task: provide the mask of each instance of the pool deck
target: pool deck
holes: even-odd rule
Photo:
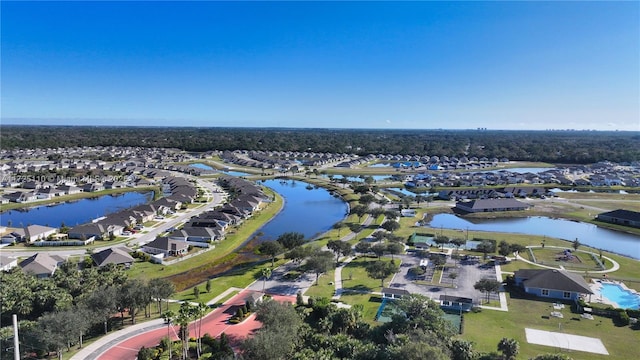
[[[619,304],[602,295],[601,291],[603,283],[614,284],[618,285],[624,290],[628,291],[639,296],[640,295],[635,289],[631,289],[626,286],[623,282],[610,280],[598,280],[592,279],[592,282],[590,283],[590,287],[594,295],[587,296],[586,300],[590,300],[589,303],[598,303],[612,306],[615,308],[622,308]]]

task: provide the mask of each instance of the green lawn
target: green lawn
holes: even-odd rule
[[[520,354],[518,358],[527,359],[543,353],[552,353],[557,352],[558,348],[530,344],[526,343],[525,328],[568,333],[569,334],[600,338],[610,354],[609,359],[631,359],[637,357],[637,347],[629,344],[637,344],[639,332],[627,327],[616,327],[611,319],[597,316],[592,320],[581,319],[579,314],[572,314],[568,305],[562,311],[564,319],[546,318],[553,310],[552,302],[508,297],[509,312],[483,310],[478,313],[469,313],[465,315],[465,321],[463,338],[473,341],[477,350],[485,352],[495,351],[498,343],[502,337],[515,338],[520,343]],[[604,359],[602,355],[576,351],[566,354],[575,359]]]
[[[358,257],[344,267],[342,273],[343,289],[357,291],[381,291],[381,280],[369,277],[366,271],[366,266],[370,263],[376,261],[391,261],[391,258],[384,257],[379,260],[376,258],[362,257]],[[391,278],[391,276],[384,280],[388,284]]]

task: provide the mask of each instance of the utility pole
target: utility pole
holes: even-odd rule
[[[12,317],[14,330],[14,360],[20,360],[19,340],[18,335],[18,326],[17,315],[13,313]]]

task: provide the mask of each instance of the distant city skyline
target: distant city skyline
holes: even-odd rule
[[[553,129],[640,131],[640,2],[197,2],[28,2],[1,1],[1,124],[326,128],[542,130]]]

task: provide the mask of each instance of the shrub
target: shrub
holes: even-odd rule
[[[412,275],[415,276],[423,275],[426,271],[426,270],[419,266],[414,267],[410,268],[408,272]]]
[[[618,313],[616,318],[614,320],[618,326],[626,326],[630,324],[630,318],[626,311],[623,309],[618,309]]]

